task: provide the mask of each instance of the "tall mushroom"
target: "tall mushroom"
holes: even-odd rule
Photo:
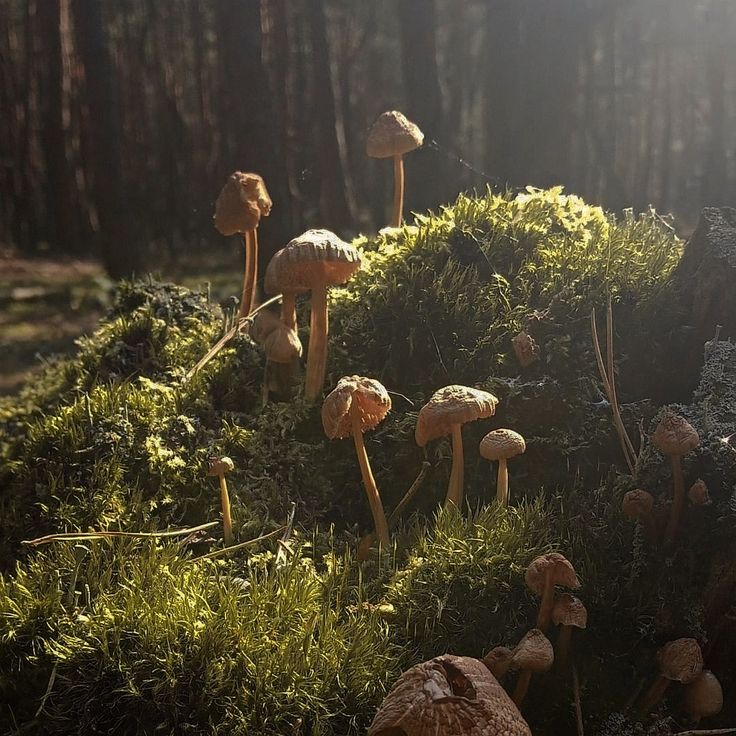
[[[673,503],[666,531],[666,538],[669,543],[673,543],[676,538],[680,522],[686,503],[684,480],[681,459],[685,454],[698,446],[700,442],[697,431],[682,417],[668,410],[658,424],[652,436],[652,442],[659,450],[670,457],[672,465],[673,485]]]
[[[404,181],[403,155],[423,145],[424,135],[417,125],[407,119],[400,111],[388,111],[381,114],[372,125],[368,133],[366,150],[369,157],[376,158],[393,158],[394,164],[394,194],[392,215],[390,226],[399,227],[401,223],[403,207]]]
[[[221,191],[216,201],[214,221],[216,229],[223,235],[244,234],[245,254],[244,282],[238,317],[243,318],[253,311],[255,305],[258,253],[257,228],[261,217],[269,215],[273,205],[262,178],[257,174],[237,171],[231,175]]]
[[[554,653],[552,645],[543,632],[536,628],[529,631],[515,648],[511,664],[512,668],[521,669],[512,698],[517,707],[521,705],[526,694],[533,674],[550,670],[554,661]]]
[[[528,567],[525,574],[525,582],[532,592],[542,597],[537,620],[537,628],[544,632],[549,627],[554,603],[554,594],[555,586],[559,585],[574,589],[580,588],[580,583],[572,564],[560,553],[553,552],[535,558]]]
[[[388,545],[390,541],[388,526],[380,496],[370,466],[363,439],[363,433],[373,429],[383,420],[391,408],[391,399],[383,385],[376,380],[359,376],[348,376],[340,379],[334,390],[325,398],[321,413],[324,432],[330,439],[343,438],[352,434],[361,471],[362,478],[374,520],[377,538],[382,545]]]
[[[225,545],[230,546],[233,542],[231,510],[227,484],[225,479],[225,475],[234,469],[234,462],[228,457],[225,456],[217,458],[213,458],[209,459],[208,476],[217,476],[219,481],[223,523],[223,532]]]
[[[498,401],[496,397],[485,391],[459,385],[450,385],[438,390],[420,410],[415,431],[415,438],[418,445],[423,448],[430,440],[451,434],[452,438],[453,456],[451,473],[445,505],[453,504],[459,509],[463,504],[464,464],[461,426],[467,422],[489,417],[494,415]]]
[[[659,675],[641,701],[640,708],[642,714],[646,712],[660,701],[669,685],[673,681],[689,684],[695,680],[701,672],[703,667],[703,661],[701,649],[696,640],[691,638],[682,638],[667,643],[658,651],[656,657],[659,670]]]
[[[563,593],[555,599],[551,616],[553,624],[561,627],[557,642],[556,666],[563,668],[566,663],[570,648],[572,633],[574,628],[585,629],[587,625],[587,610],[581,600],[568,593]]]
[[[316,400],[322,390],[326,371],[328,327],[327,287],[343,284],[360,268],[360,256],[357,250],[330,231],[322,229],[312,229],[293,239],[282,249],[275,254],[267,270],[267,291],[280,289],[284,296],[282,312],[284,324],[289,328],[296,329],[295,297],[298,292],[311,290],[311,311],[310,334],[305,385],[305,397],[310,401]]]
[[[508,429],[498,429],[490,432],[481,440],[479,450],[482,457],[491,461],[498,461],[499,465],[497,477],[497,493],[496,497],[498,504],[504,507],[508,506],[509,491],[508,486],[508,478],[507,459],[516,456],[525,452],[526,446],[524,438],[515,431]]]
[[[702,718],[707,718],[718,714],[723,706],[723,693],[721,685],[717,677],[709,670],[703,670],[698,677],[686,686],[684,690],[684,707],[696,727]]]

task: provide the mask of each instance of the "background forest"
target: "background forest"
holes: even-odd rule
[[[425,131],[427,143],[408,164],[408,209],[421,210],[452,200],[459,190],[496,185],[560,185],[610,209],[655,207],[678,214],[680,229],[689,230],[702,206],[734,203],[736,195],[736,2],[723,0],[349,0],[0,0],[0,240],[25,252],[100,256],[111,275],[118,276],[224,243],[212,230],[213,201],[227,175],[236,168],[261,171],[278,206],[261,230],[267,256],[305,226],[324,225],[346,235],[383,225],[391,180],[384,163],[365,157],[365,132],[384,109],[400,108]]]

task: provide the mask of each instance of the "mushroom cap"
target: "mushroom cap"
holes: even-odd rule
[[[513,651],[507,647],[503,646],[496,646],[483,656],[482,661],[495,677],[499,677],[503,675],[510,665],[513,657]]]
[[[407,153],[423,145],[424,135],[417,125],[406,118],[400,111],[388,111],[381,114],[373,123],[368,133],[366,149],[368,157],[379,158],[387,158]]]
[[[684,688],[684,707],[691,717],[699,719],[708,717],[718,714],[723,706],[723,693],[721,685],[716,676],[709,670],[703,670],[694,680]]]
[[[266,269],[264,287],[267,293],[272,294],[286,292],[303,292],[321,285],[336,285],[345,283],[361,265],[360,255],[356,248],[342,240],[332,232],[324,229],[311,229],[293,239],[273,256]]]
[[[485,435],[480,444],[479,448],[481,456],[492,461],[511,458],[525,452],[526,446],[524,438],[515,431],[508,429],[498,429],[492,431]]]
[[[272,332],[284,324],[277,315],[268,309],[262,309],[253,318],[248,330],[249,335],[258,345],[263,345],[266,339]]]
[[[707,486],[702,479],[698,479],[690,488],[688,492],[689,500],[695,505],[701,506],[708,505],[712,503]]]
[[[422,447],[432,440],[450,434],[454,425],[489,417],[494,415],[499,400],[488,392],[473,388],[457,385],[451,385],[442,388],[435,392],[428,402],[420,410],[415,431],[415,438],[418,445]]]
[[[512,666],[516,669],[528,670],[534,673],[542,672],[550,669],[554,661],[554,651],[551,643],[541,630],[535,628],[526,633],[515,649],[512,659]]]
[[[658,424],[652,436],[652,441],[655,446],[666,455],[683,455],[697,447],[700,442],[697,431],[682,417],[668,410]]]
[[[691,638],[680,638],[664,645],[657,653],[656,657],[661,675],[671,680],[687,684],[696,679],[703,669],[703,661],[701,649],[696,640]]]
[[[560,585],[575,589],[581,586],[572,564],[560,553],[553,552],[535,558],[528,567],[525,574],[525,582],[532,591],[538,595],[542,595],[545,585],[545,578],[547,574],[551,574],[555,585]]]
[[[523,369],[534,363],[539,357],[539,347],[536,341],[526,332],[522,331],[512,339],[512,346],[517,359]]]
[[[649,514],[652,510],[654,502],[653,496],[645,490],[638,489],[628,491],[624,496],[622,503],[622,510],[625,515],[631,519],[634,519],[641,515]]]
[[[426,736],[431,733],[446,736],[531,736],[531,731],[513,702],[482,662],[474,658],[444,655],[412,667],[401,675],[378,710],[366,736],[384,736],[400,734],[404,736]]]
[[[216,229],[223,235],[229,235],[253,230],[258,226],[261,216],[269,216],[272,204],[263,180],[258,174],[236,171],[227,180],[216,200],[214,220]]]
[[[216,476],[226,474],[234,470],[234,463],[231,458],[225,456],[217,458],[217,457],[210,458],[208,462],[208,476]]]
[[[391,398],[383,385],[374,379],[354,375],[341,378],[335,388],[324,400],[321,412],[323,427],[326,435],[331,439],[348,437],[352,433],[351,407],[358,412],[362,432],[374,429],[385,417],[392,407]]]
[[[571,626],[582,629],[587,628],[587,609],[580,599],[568,593],[563,593],[555,598],[551,616],[554,624],[562,626]]]
[[[278,326],[267,335],[263,342],[264,351],[267,359],[275,363],[280,363],[287,364],[298,358],[302,355],[302,345],[296,330],[290,329],[281,322]]]

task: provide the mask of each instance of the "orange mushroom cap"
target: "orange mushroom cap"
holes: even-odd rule
[[[701,649],[696,640],[691,638],[682,638],[667,643],[658,651],[656,657],[661,675],[667,679],[687,684],[696,679],[703,669],[703,661]]]
[[[516,456],[525,452],[526,446],[524,438],[518,433],[509,429],[498,429],[492,431],[485,435],[480,444],[479,449],[481,456],[486,459],[493,461],[510,458]]]
[[[542,595],[545,585],[545,579],[548,572],[552,575],[555,584],[575,589],[581,586],[572,564],[560,553],[553,552],[535,558],[528,567],[525,574],[525,582],[532,591],[538,595]]]
[[[231,458],[225,456],[217,458],[210,458],[208,462],[208,476],[217,476],[226,474],[234,470],[234,463]]]
[[[587,609],[580,599],[568,593],[563,593],[555,598],[555,602],[552,611],[552,620],[555,625],[562,626],[571,626],[582,629],[587,628]]]
[[[654,504],[654,499],[652,495],[646,491],[641,489],[636,489],[627,492],[623,497],[622,506],[622,510],[625,515],[631,519],[636,519],[638,516],[647,514],[651,512]]]
[[[536,673],[542,672],[550,669],[554,661],[554,651],[551,643],[541,630],[535,628],[526,633],[515,649],[512,659],[512,668],[526,670]]]
[[[400,111],[388,111],[381,114],[372,125],[368,134],[366,147],[367,155],[374,158],[388,158],[407,153],[421,146],[424,141],[424,135],[417,125],[406,118]]]
[[[357,409],[362,432],[374,429],[385,417],[392,407],[391,398],[383,385],[377,380],[354,375],[341,378],[333,391],[325,398],[321,412],[323,426],[325,433],[330,439],[342,438],[352,435],[351,407]]]
[[[685,708],[691,717],[696,719],[705,718],[718,714],[723,706],[723,693],[721,685],[717,677],[709,670],[703,670],[694,680],[685,687],[684,696],[684,702]]]
[[[228,179],[221,191],[216,201],[214,221],[216,229],[223,235],[230,235],[254,230],[258,225],[262,216],[268,216],[271,210],[272,202],[266,188],[262,177],[258,174],[236,171]]]
[[[652,441],[655,446],[666,455],[683,455],[697,447],[700,441],[697,431],[682,417],[668,410],[658,424],[652,436]]]
[[[691,502],[695,505],[702,506],[711,504],[712,502],[707,486],[702,479],[698,479],[690,488],[688,492],[688,496]]]

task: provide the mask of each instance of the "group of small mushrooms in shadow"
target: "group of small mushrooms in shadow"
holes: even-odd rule
[[[536,624],[515,647],[495,646],[481,659],[446,654],[412,667],[398,679],[374,718],[368,736],[498,736],[523,736],[532,734],[520,711],[533,675],[555,668],[562,672],[570,670],[573,632],[587,627],[587,611],[582,601],[562,588],[577,589],[580,585],[575,569],[563,555],[552,551],[533,560],[525,572],[526,586],[541,599]],[[272,372],[281,369],[287,384],[304,350],[297,332],[297,296],[309,293],[311,310],[304,393],[306,401],[315,402],[322,396],[327,364],[329,326],[327,288],[345,284],[362,265],[358,250],[326,229],[310,229],[277,251],[266,268],[264,292],[282,297],[280,316],[256,307],[258,248],[257,230],[261,217],[268,216],[273,205],[260,175],[237,171],[230,176],[216,201],[215,226],[224,235],[242,234],[245,246],[245,274],[238,318],[248,318],[250,336],[263,348],[266,359],[264,402],[274,385]],[[390,543],[389,526],[366,452],[364,433],[375,429],[393,407],[388,390],[376,379],[354,375],[341,378],[322,403],[321,416],[325,435],[332,440],[352,437],[375,528],[375,540],[386,548]],[[460,385],[440,387],[419,412],[414,437],[421,448],[436,439],[451,436],[452,462],[445,504],[463,508],[464,466],[462,425],[494,416],[499,400],[487,391]],[[684,685],[683,707],[693,722],[720,712],[724,698],[717,677],[703,667],[702,651],[694,638],[670,641],[657,652],[658,677],[637,704],[642,715],[655,707],[672,681]],[[423,145],[423,133],[399,111],[384,112],[371,127],[367,139],[368,156],[393,159],[395,180],[391,227],[401,226],[404,182],[403,155]],[[651,438],[654,445],[671,458],[674,487],[673,503],[664,534],[668,544],[675,541],[686,502],[681,457],[699,444],[698,434],[685,419],[667,411]],[[479,444],[480,456],[498,464],[496,503],[509,505],[508,460],[526,451],[525,439],[512,429],[502,428],[488,432]],[[640,488],[625,494],[622,512],[641,525],[646,539],[654,543],[660,533],[653,517],[654,497]],[[225,546],[234,544],[226,475],[235,468],[230,457],[211,458],[208,473],[219,478]],[[538,345],[523,332],[512,340],[513,350],[523,368],[538,358]],[[696,481],[687,495],[695,506],[710,503],[704,481]],[[511,698],[500,684],[515,675]],[[558,629],[554,648],[547,635],[553,623]]]

